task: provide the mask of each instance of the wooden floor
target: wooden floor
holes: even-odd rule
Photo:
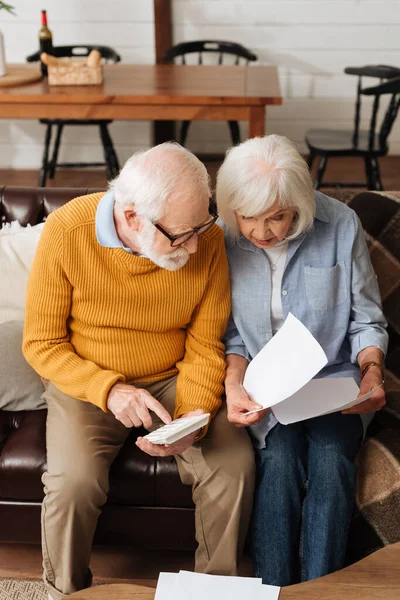
[[[99,546],[95,546],[92,553],[91,568],[95,579],[100,582],[128,582],[151,586],[156,584],[160,571],[175,572],[194,569],[194,556],[187,552],[154,552],[133,550],[129,548],[115,548]],[[0,578],[31,579],[40,579],[42,575],[42,562],[41,549],[39,545],[6,544],[0,543]],[[240,574],[244,576],[255,576],[249,555],[244,557],[240,566]]]
[[[103,170],[82,170],[59,170],[54,180],[48,180],[47,187],[87,187],[104,188],[107,184],[107,180]],[[362,160],[357,158],[339,158],[330,160],[326,172],[325,181],[357,181],[364,182],[365,178]],[[400,190],[400,156],[383,157],[380,162],[383,186],[385,190]],[[38,171],[27,170],[0,169],[0,185],[21,186],[36,186],[38,181]],[[211,177],[213,188],[215,185],[215,176],[221,162],[217,160],[206,160],[205,163]]]
[[[134,551],[128,548],[117,548],[95,547],[92,554],[91,569],[96,580],[103,582],[122,582],[127,581],[144,585],[153,585],[157,580],[160,571],[168,571],[177,572],[181,569],[193,570],[193,560],[189,554],[167,552],[163,553],[159,552],[155,553]],[[0,578],[31,579],[42,579],[42,562],[41,549],[39,545],[5,544],[0,544]]]

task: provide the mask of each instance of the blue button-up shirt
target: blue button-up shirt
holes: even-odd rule
[[[110,248],[123,248],[127,253],[132,253],[132,251],[124,245],[117,235],[114,219],[114,191],[109,191],[100,199],[96,213],[96,236],[100,245]]]
[[[388,340],[377,280],[370,258],[361,224],[355,212],[344,204],[316,191],[316,214],[312,230],[289,243],[281,289],[282,307],[285,319],[290,311],[305,325],[322,346],[328,358],[328,364],[316,377],[353,377],[359,383],[359,369],[356,358],[359,352],[369,346],[376,346],[386,353]],[[250,361],[272,337],[271,316],[271,275],[269,261],[263,250],[258,248],[243,236],[235,240],[225,228],[225,237],[231,277],[232,312],[225,339],[227,355],[233,353],[246,357]],[[277,422],[271,411],[260,424],[250,427],[258,447],[264,447],[266,434]],[[364,427],[370,422],[372,415],[362,416]],[[266,371],[266,393],[268,393],[268,375]]]

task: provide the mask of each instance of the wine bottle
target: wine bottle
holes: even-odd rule
[[[39,32],[39,39],[40,53],[44,52],[48,54],[53,54],[52,34],[47,24],[47,11],[42,9],[41,14],[41,28]],[[47,74],[47,66],[41,62],[41,71],[44,76],[48,75]]]

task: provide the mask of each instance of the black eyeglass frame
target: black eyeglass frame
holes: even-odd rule
[[[200,236],[204,233],[209,230],[219,217],[218,213],[213,209],[211,207],[210,213],[212,216],[211,220],[197,227],[194,227],[192,230],[175,235],[172,235],[168,232],[160,225],[157,222],[152,224],[164,235],[169,239],[172,247],[179,247],[193,237],[194,234],[198,235],[201,230]],[[181,242],[177,244],[175,243],[177,239],[184,237],[185,239]]]

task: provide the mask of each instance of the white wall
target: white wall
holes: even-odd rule
[[[267,109],[267,132],[285,135],[299,143],[304,151],[304,134],[307,129],[325,127],[352,128],[356,78],[344,75],[343,69],[349,65],[379,64],[400,65],[400,1],[385,0],[173,0],[174,38],[175,42],[197,39],[225,39],[242,43],[258,55],[260,64],[278,64],[284,105]],[[212,152],[223,151],[229,141],[227,126],[207,123],[203,125],[193,124],[186,144],[195,151]],[[400,121],[391,133],[391,153],[400,154]],[[378,81],[371,79],[371,85]],[[242,127],[243,135],[247,128]]]
[[[267,108],[267,131],[286,135],[300,144],[303,150],[304,131],[312,127],[333,127],[344,128],[352,126],[356,78],[342,74],[345,66],[376,63],[400,65],[400,0],[173,0],[174,42],[205,38],[226,39],[240,42],[255,51],[261,64],[278,64],[284,106]],[[153,0],[15,0],[17,18],[0,11],[0,27],[4,35],[8,62],[24,62],[26,56],[37,48],[37,35],[40,25],[40,10],[46,7],[55,44],[96,43],[112,45],[121,54],[123,62],[154,63]],[[40,163],[44,129],[36,121],[0,120],[0,167],[37,168]],[[102,160],[96,128],[74,129],[65,132],[60,160]],[[216,153],[224,151],[230,142],[226,123],[193,123],[189,135],[187,146],[194,151]],[[150,126],[145,122],[114,122],[111,132],[122,162],[133,152],[151,143]],[[391,153],[400,154],[400,122],[395,126],[391,139]],[[247,129],[242,126],[243,138]]]
[[[115,48],[125,63],[154,63],[154,29],[153,0],[10,0],[11,4],[15,5],[17,17],[10,16],[4,11],[0,11],[0,27],[5,39],[7,62],[12,63],[25,62],[25,57],[38,49],[38,36],[41,9],[47,9],[49,26],[53,34],[53,44],[60,45],[87,43],[109,45]],[[24,120],[0,120],[0,167],[29,168],[37,168],[40,164],[43,147],[44,127],[36,121]],[[103,157],[97,127],[70,127],[65,129],[59,160],[64,162],[93,161],[102,161]],[[151,144],[150,125],[146,122],[127,122],[119,121],[111,124],[111,131],[121,162],[125,161],[133,152]]]

